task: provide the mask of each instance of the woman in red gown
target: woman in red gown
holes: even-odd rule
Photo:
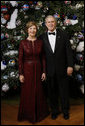
[[[18,115],[18,120],[28,120],[32,122],[36,122],[41,120],[45,118],[48,114],[48,107],[46,101],[46,100],[43,89],[42,80],[43,82],[46,78],[45,71],[45,59],[43,51],[43,44],[42,40],[38,40],[36,37],[37,27],[35,23],[36,22],[28,22],[26,26],[27,26],[28,38],[26,40],[22,40],[20,43],[19,50],[19,78],[21,83],[21,92],[20,103]]]

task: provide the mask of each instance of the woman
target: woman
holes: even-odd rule
[[[48,115],[48,108],[46,102],[46,101],[43,90],[42,83],[46,78],[45,71],[45,60],[43,50],[43,44],[42,40],[38,40],[36,37],[37,27],[35,23],[36,22],[28,22],[26,26],[28,34],[28,36],[26,40],[22,40],[20,44],[19,51],[19,77],[21,84],[22,82],[21,89],[21,95],[19,111],[18,116],[18,120],[24,120],[24,119],[28,120],[32,122],[40,121],[41,120]]]

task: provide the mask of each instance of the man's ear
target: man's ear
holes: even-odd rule
[[[46,28],[47,26],[46,21],[45,23]]]

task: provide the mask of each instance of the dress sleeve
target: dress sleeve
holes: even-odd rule
[[[45,56],[44,45],[42,41],[42,72],[45,73],[46,73],[46,61]]]
[[[19,75],[23,75],[23,41],[21,41],[19,47]]]

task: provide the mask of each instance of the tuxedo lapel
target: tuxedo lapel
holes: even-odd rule
[[[58,33],[56,31],[56,39],[55,46],[54,53],[55,53],[57,42],[57,35]]]
[[[53,53],[51,46],[48,39],[48,35],[46,31],[45,37],[46,41],[45,41],[47,46],[51,53]]]
[[[54,52],[55,52],[57,48],[59,43],[60,43],[60,33],[58,29],[57,30],[56,35],[56,39],[55,48]]]

